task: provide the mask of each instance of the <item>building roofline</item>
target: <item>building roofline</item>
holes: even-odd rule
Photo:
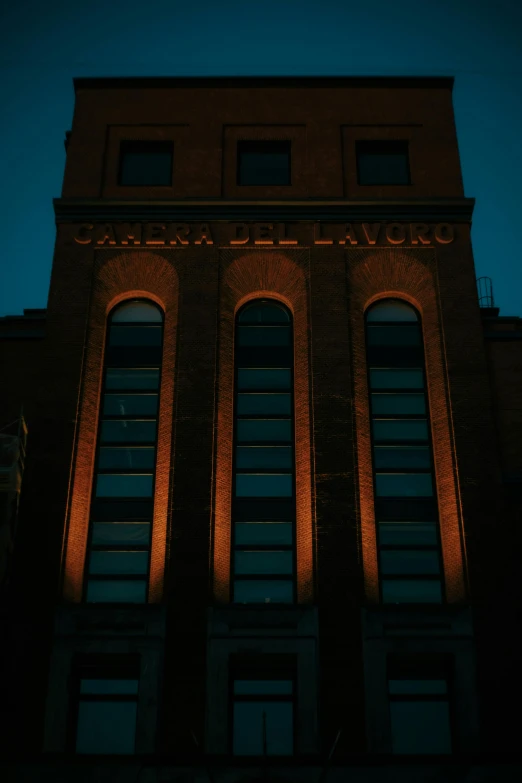
[[[453,89],[454,76],[283,76],[213,76],[184,77],[78,77],[73,79],[75,92],[87,89],[121,89],[196,88],[240,88],[244,87],[255,88],[277,87],[282,88],[342,88],[355,87],[378,88],[418,88]]]

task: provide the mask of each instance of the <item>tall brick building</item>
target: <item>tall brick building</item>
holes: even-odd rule
[[[451,78],[220,79],[78,79],[62,194],[54,201],[57,233],[48,308],[1,319],[1,567],[3,768],[8,780],[207,780],[211,783],[264,779],[329,781],[520,780],[522,769],[511,757],[519,744],[521,676],[520,491],[522,476],[522,323],[519,317],[501,317],[491,301],[478,301],[470,238],[473,199],[464,197],[452,108]]]

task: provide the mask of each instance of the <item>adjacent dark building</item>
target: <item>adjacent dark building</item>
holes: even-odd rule
[[[473,199],[464,197],[452,107],[451,78],[194,79],[78,79],[61,197],[54,200],[57,233],[48,307],[1,319],[0,518],[2,773],[8,781],[254,781],[496,781],[521,780],[522,765],[517,764],[522,647],[521,641],[522,319],[500,316],[487,286],[479,301],[470,238]]]

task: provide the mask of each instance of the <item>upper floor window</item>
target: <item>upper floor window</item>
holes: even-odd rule
[[[442,601],[441,563],[436,496],[431,446],[429,416],[424,367],[424,356],[421,324],[414,308],[401,300],[382,300],[371,307],[366,314],[366,344],[369,381],[374,484],[381,596],[384,603],[438,603]]]
[[[170,186],[172,182],[173,144],[169,141],[121,141],[120,151],[119,184],[125,186]]]
[[[358,184],[363,185],[411,185],[408,150],[408,141],[367,140],[367,141],[356,141],[356,149]]]
[[[291,185],[291,141],[248,141],[238,141],[237,150],[237,185],[258,185],[262,186],[285,185]]]
[[[86,600],[90,602],[145,602],[147,594],[155,475],[158,412],[163,334],[163,316],[158,307],[150,302],[137,300],[124,303],[115,309],[110,316],[106,343],[102,398],[92,503],[86,581]]]
[[[235,411],[233,501],[232,508],[233,542],[232,564],[233,582],[233,601],[241,603],[290,603],[294,601],[295,585],[294,541],[295,535],[295,474],[293,411],[293,339],[290,315],[285,307],[272,300],[258,300],[250,303],[239,312],[236,322],[235,357]]]

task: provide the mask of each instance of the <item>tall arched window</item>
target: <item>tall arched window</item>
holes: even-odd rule
[[[157,426],[163,335],[163,316],[157,305],[141,300],[132,300],[119,305],[109,317],[103,380],[102,399],[91,510],[85,596],[88,602],[121,602],[144,603],[147,597],[156,456]]]
[[[381,598],[384,603],[440,603],[443,599],[439,531],[424,362],[422,331],[418,314],[412,306],[403,301],[390,299],[380,301],[371,307],[366,313],[366,347],[369,379],[374,483]]]
[[[233,536],[232,556],[233,600],[237,603],[292,603],[295,598],[295,499],[293,401],[293,345],[292,322],[288,310],[279,303],[269,300],[255,300],[239,311],[236,321],[235,350],[235,396],[234,475],[232,514]]]

